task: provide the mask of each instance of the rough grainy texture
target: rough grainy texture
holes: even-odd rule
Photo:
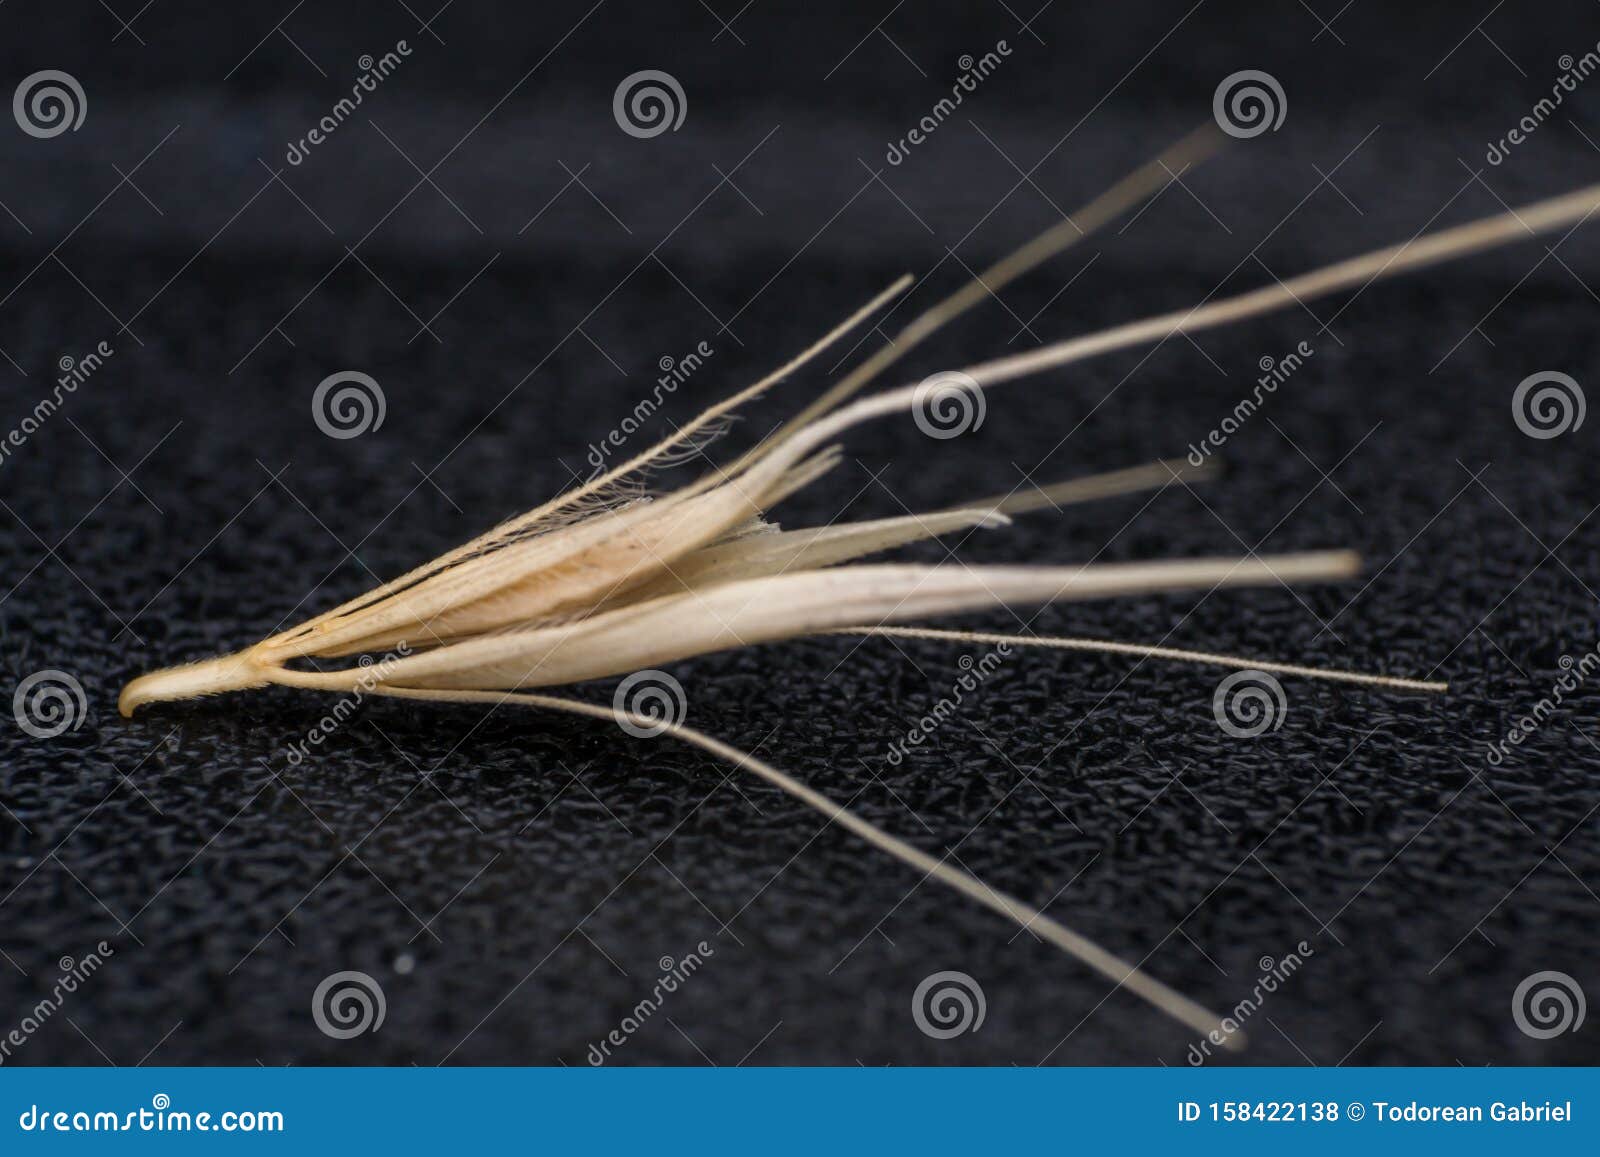
[[[651,393],[659,362],[708,341],[716,352],[665,403],[673,422],[756,376],[905,270],[928,274],[918,305],[1208,114],[1213,79],[1236,67],[1221,15],[1184,29],[1180,55],[1216,66],[1129,88],[970,235],[1017,177],[974,127],[1032,166],[1167,26],[1145,12],[1083,98],[1054,117],[1043,49],[1024,38],[1004,73],[882,186],[857,165],[916,120],[941,90],[906,70],[913,94],[885,95],[886,43],[838,82],[877,96],[853,108],[830,91],[798,117],[799,80],[704,99],[676,136],[636,143],[609,121],[610,80],[532,86],[436,177],[484,236],[424,185],[353,260],[339,261],[417,179],[365,120],[353,121],[301,170],[229,225],[278,154],[282,92],[314,118],[338,93],[314,75],[241,82],[257,102],[232,111],[152,85],[101,105],[52,160],[8,136],[6,248],[0,323],[0,425],[15,426],[47,390],[55,362],[109,339],[116,353],[0,469],[0,691],[47,667],[72,673],[89,702],[80,728],[46,741],[0,727],[0,1029],[8,1028],[102,938],[116,954],[11,1060],[20,1063],[585,1063],[587,1051],[650,994],[661,960],[711,946],[702,970],[615,1053],[615,1063],[1185,1063],[1190,1034],[1051,949],[824,825],[818,815],[694,751],[565,716],[368,702],[298,763],[286,755],[325,715],[327,700],[281,691],[116,716],[115,691],[137,671],[241,646],[425,559],[588,473],[585,454]],[[1500,766],[1484,754],[1599,637],[1594,421],[1551,441],[1526,438],[1512,421],[1511,391],[1534,370],[1564,370],[1588,385],[1596,362],[1593,237],[1535,245],[1253,323],[992,390],[981,430],[934,443],[908,419],[862,428],[836,474],[778,511],[784,525],[886,515],[1185,452],[1252,390],[1262,358],[1315,350],[1227,443],[1224,482],[1042,515],[905,553],[923,559],[1071,561],[1354,546],[1370,560],[1366,578],[1338,588],[1220,593],[966,617],[975,628],[1091,634],[1451,680],[1448,698],[1385,694],[1286,679],[1282,727],[1252,740],[1229,738],[1212,717],[1218,670],[1017,650],[904,762],[885,755],[963,674],[958,645],[824,639],[683,663],[690,724],[749,748],[872,819],[1025,898],[1220,1011],[1250,997],[1262,964],[1309,944],[1303,967],[1248,1020],[1251,1062],[1552,1063],[1600,1060],[1592,1030],[1539,1042],[1516,1029],[1511,993],[1531,972],[1563,970],[1595,992],[1600,759],[1589,688],[1562,705]],[[902,379],[1068,333],[1191,303],[1411,233],[1501,208],[1461,165],[1536,99],[1555,50],[1582,50],[1588,26],[1572,15],[1531,45],[1495,28],[1537,80],[1525,83],[1476,41],[1433,82],[1394,80],[1395,92],[1295,96],[1283,131],[1186,177],[1122,235],[1089,245],[928,345]],[[434,65],[369,116],[429,167],[571,23],[554,17],[482,87],[442,96]],[[1596,159],[1569,125],[1553,123],[1487,181],[1512,202],[1595,179]],[[944,968],[970,973],[988,1001],[982,1029],[944,1042],[919,1032],[910,1005],[918,981]],[[343,968],[371,973],[388,997],[381,1031],[338,1042],[313,1024],[312,990]],[[373,374],[387,398],[382,428],[334,441],[312,422],[312,388],[346,367]],[[164,217],[126,188],[51,260],[62,234],[175,122],[188,124],[137,179]],[[1016,30],[999,12],[992,27],[897,34],[928,67]],[[754,408],[732,438],[743,445],[827,381],[831,357]],[[649,260],[654,245],[777,123],[787,126]],[[1406,31],[1429,64],[1450,49],[1463,16]],[[755,11],[737,26],[756,54],[782,34],[782,16]],[[322,45],[329,65],[407,28]],[[686,85],[717,70],[705,47],[674,63]],[[516,130],[567,122],[571,155]],[[613,62],[605,16],[577,58]],[[1387,60],[1354,12],[1348,52]],[[865,29],[815,48],[818,74]],[[656,63],[645,53],[604,67],[605,78]],[[454,55],[481,34],[443,26]],[[605,203],[564,182],[560,157]],[[1043,34],[1065,52],[1071,18]]]

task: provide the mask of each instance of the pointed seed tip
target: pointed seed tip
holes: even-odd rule
[[[125,718],[131,717],[138,707],[152,703],[262,687],[268,684],[257,665],[240,653],[152,671],[136,677],[124,686],[118,698],[118,711]]]

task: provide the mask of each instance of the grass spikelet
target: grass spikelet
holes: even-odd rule
[[[740,457],[679,488],[652,495],[643,488],[653,470],[698,455],[737,411],[871,318],[910,286],[903,277],[776,371],[679,427],[670,437],[592,480],[347,603],[229,655],[146,674],[129,682],[118,700],[123,714],[161,702],[276,685],[341,693],[357,686],[381,696],[446,703],[510,704],[637,724],[625,710],[530,691],[621,675],[715,651],[830,633],[1103,652],[1157,660],[1240,667],[1406,692],[1442,692],[1442,683],[1098,639],[1018,637],[928,627],[924,621],[965,611],[1178,591],[1340,580],[1358,573],[1358,556],[1340,549],[1261,557],[1180,559],[1074,566],[859,563],[859,559],[917,541],[981,527],[1001,532],[1014,515],[1210,477],[1212,467],[1160,462],[914,515],[838,526],[784,530],[767,521],[773,506],[822,479],[839,460],[841,441],[866,421],[907,413],[918,403],[915,383],[857,399],[855,395],[942,325],[1161,188],[1176,173],[1215,150],[1218,133],[1208,126],[1178,144],[918,318],[768,438]],[[1584,221],[1600,207],[1600,185],[1366,254],[1249,292],[1068,339],[962,370],[983,388],[1121,349],[1221,325]],[[1037,934],[1189,1027],[1239,1046],[1244,1038],[1193,1001],[1028,904],[880,829],[762,760],[672,719],[644,721],[787,792],[879,850]],[[405,658],[312,671],[300,663],[392,651],[405,643]]]

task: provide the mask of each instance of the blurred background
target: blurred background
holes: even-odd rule
[[[1213,113],[1224,79],[1249,69],[1277,84],[1281,116],[926,344],[893,383],[1251,288],[1342,257],[1600,181],[1600,12],[1593,4],[1159,3],[792,4],[780,0],[510,4],[405,0],[234,8],[166,0],[12,0],[0,8],[0,78],[16,97],[0,134],[0,558],[0,691],[15,698],[0,743],[0,1034],[20,1026],[6,1064],[584,1064],[614,1030],[613,1064],[1191,1064],[1194,1035],[1050,948],[697,753],[590,722],[523,712],[367,703],[303,760],[287,755],[328,709],[317,697],[279,691],[117,717],[116,690],[140,670],[238,648],[427,559],[590,473],[589,453],[692,351],[709,350],[639,437],[658,436],[790,356],[905,271],[917,286],[883,321],[753,405],[720,452],[747,445],[986,263],[1060,220]],[[982,428],[938,442],[907,420],[860,429],[838,471],[777,512],[785,526],[894,515],[1189,452],[1300,342],[1315,351],[1225,445],[1226,479],[1051,513],[902,552],[919,560],[1072,562],[1352,546],[1368,560],[1359,582],[970,615],[962,625],[1192,647],[1451,681],[1448,697],[1405,695],[1286,679],[1276,729],[1239,739],[1212,712],[1221,670],[1018,649],[908,758],[887,755],[965,673],[959,644],[818,639],[678,664],[690,723],[740,745],[1117,951],[1211,1008],[1242,1012],[1252,1048],[1204,1063],[1568,1063],[1600,1060],[1576,1002],[1595,991],[1600,779],[1592,687],[1533,711],[1597,644],[1594,420],[1530,437],[1512,405],[1519,382],[1543,372],[1594,383],[1600,229],[1540,239],[1241,325],[1118,354],[992,392]],[[913,1011],[921,984],[956,971],[982,996],[982,1020],[940,1037]],[[342,1037],[314,1009],[320,985],[350,971],[383,1006],[382,1024]],[[673,80],[674,128],[618,114],[617,90],[645,70]],[[340,428],[313,402],[321,382],[359,372],[375,408]],[[642,1019],[638,1006],[689,952],[705,965]],[[1572,1012],[1540,1020],[1528,1008],[1553,972]],[[40,87],[67,94],[71,129],[30,101]],[[104,965],[63,997],[58,983],[93,952]],[[47,682],[66,691],[49,719],[28,698]],[[1488,752],[1527,716],[1537,725],[1497,761]],[[1263,999],[1257,988],[1292,953],[1301,963]]]

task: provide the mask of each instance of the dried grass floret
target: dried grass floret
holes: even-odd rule
[[[913,410],[917,384],[850,400],[935,330],[1150,195],[1218,145],[1216,129],[1196,132],[921,316],[769,437],[733,461],[678,489],[652,494],[643,488],[653,470],[700,455],[736,412],[871,318],[912,284],[903,277],[778,370],[693,419],[656,445],[584,484],[349,602],[230,655],[146,674],[128,683],[118,703],[125,716],[148,704],[274,685],[448,703],[514,704],[634,724],[683,740],[769,782],[891,856],[1028,929],[1185,1024],[1237,1047],[1244,1037],[1193,1001],[1038,910],[875,826],[762,760],[680,722],[528,691],[617,676],[720,650],[826,634],[1040,647],[1239,668],[1409,692],[1443,692],[1443,683],[1110,640],[1006,635],[928,627],[918,622],[967,611],[1165,592],[1336,580],[1358,573],[1359,558],[1346,550],[1072,566],[862,564],[856,560],[914,542],[982,528],[999,530],[1025,512],[1209,478],[1213,467],[1161,462],[912,515],[845,525],[784,530],[768,521],[771,508],[825,476],[839,462],[841,440],[864,422]],[[1242,294],[1068,339],[961,370],[983,389],[1116,350],[1229,323],[1587,220],[1600,206],[1600,185],[1376,251]],[[376,665],[309,671],[302,662],[393,652],[405,653]]]

